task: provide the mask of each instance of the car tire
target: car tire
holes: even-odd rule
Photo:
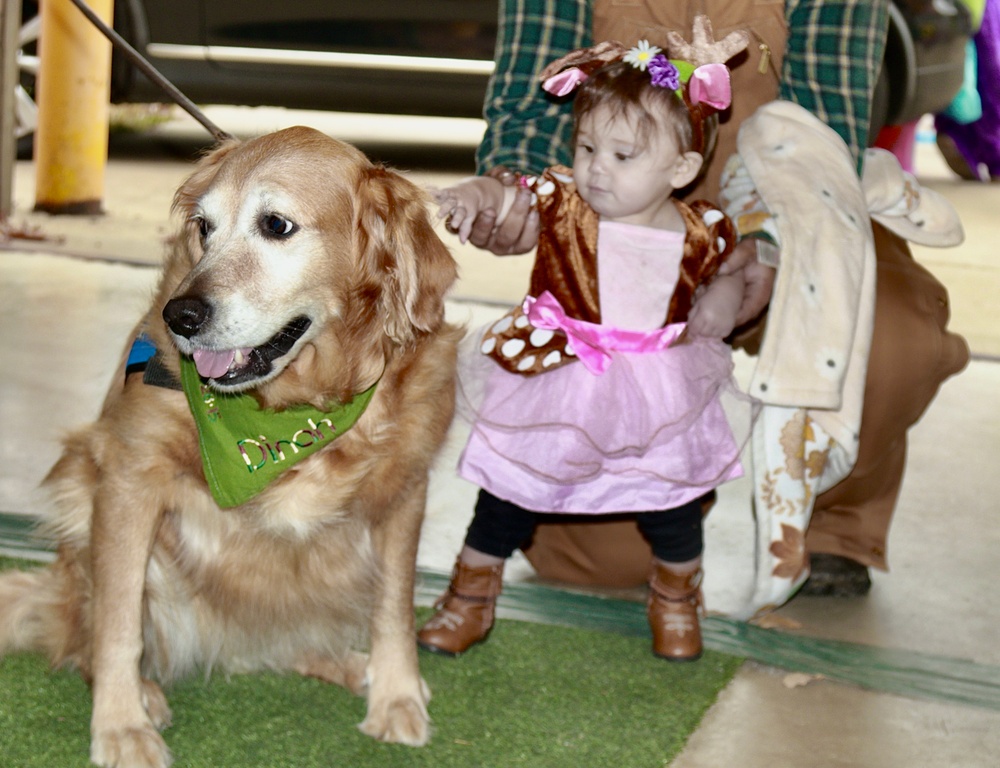
[[[868,138],[869,147],[873,145],[883,127],[889,124],[889,116],[891,100],[890,74],[888,65],[884,61],[874,88],[871,102],[870,127]]]
[[[32,155],[35,130],[37,126],[37,109],[35,101],[36,84],[39,65],[37,47],[40,25],[40,18],[37,2],[23,2],[22,7],[22,15],[18,38],[17,61],[19,80],[15,95],[15,127],[18,159],[30,159]]]

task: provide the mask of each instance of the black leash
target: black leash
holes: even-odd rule
[[[71,0],[90,22],[96,26],[130,61],[157,85],[176,103],[186,111],[213,135],[212,136],[219,142],[235,138],[230,134],[224,131],[207,118],[199,108],[157,70],[126,40],[99,17],[81,0]]]

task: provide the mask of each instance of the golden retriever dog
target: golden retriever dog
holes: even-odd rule
[[[120,371],[96,422],[68,437],[63,454],[45,481],[55,503],[43,524],[58,546],[57,560],[46,568],[0,576],[0,653],[29,648],[47,653],[54,665],[75,665],[92,687],[91,761],[103,766],[167,766],[172,757],[160,733],[172,717],[160,685],[200,669],[293,671],[339,684],[368,699],[362,731],[379,740],[422,746],[428,739],[428,689],[419,675],[413,609],[416,554],[431,464],[453,413],[457,329],[444,322],[444,295],[456,277],[455,262],[432,228],[423,191],[399,174],[370,162],[359,150],[299,126],[244,142],[231,141],[206,154],[174,197],[181,228],[171,243],[154,300],[139,328],[156,352],[143,373]],[[243,403],[255,421],[220,439],[221,450],[201,456],[215,422],[227,424],[229,403]],[[242,484],[275,465],[288,465],[265,485],[246,494]]]

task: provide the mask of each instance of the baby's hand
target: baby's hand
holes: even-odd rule
[[[487,184],[482,177],[472,177],[446,188],[434,191],[435,201],[439,204],[438,219],[446,219],[446,226],[448,230],[458,235],[461,242],[465,243],[468,239],[478,215],[488,203],[484,188]],[[495,180],[489,180],[498,184]]]
[[[438,190],[434,193],[435,201],[439,204],[437,218],[446,220],[445,228],[458,235],[461,242],[465,243],[471,230],[475,215],[469,215],[469,211],[462,203],[453,188]]]
[[[687,324],[687,331],[693,336],[715,338],[724,338],[730,334],[735,326],[735,314],[730,312],[720,312],[717,307],[707,306],[703,302],[699,302],[694,305],[689,313]]]
[[[687,329],[692,336],[724,338],[732,332],[736,324],[736,319],[741,303],[744,282],[742,272],[734,275],[719,275],[696,299],[689,313]]]

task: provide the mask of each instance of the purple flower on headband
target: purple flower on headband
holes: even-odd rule
[[[651,77],[651,82],[654,86],[677,90],[680,86],[680,74],[678,68],[673,64],[662,54],[658,54],[648,62],[647,67]]]

